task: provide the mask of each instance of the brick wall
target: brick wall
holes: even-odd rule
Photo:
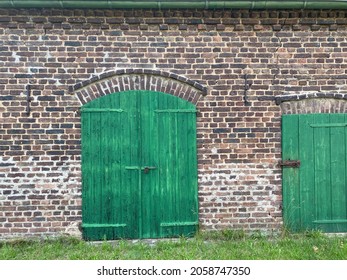
[[[199,216],[202,230],[227,228],[251,230],[276,231],[281,230],[281,171],[277,164],[281,154],[281,113],[346,112],[347,20],[345,11],[207,11],[95,10],[31,10],[0,10],[0,238],[35,235],[80,234],[78,226],[81,221],[80,105],[92,99],[102,83],[112,85],[112,81],[121,80],[135,68],[139,78],[144,76],[154,82],[154,88],[158,88],[163,79],[174,79],[188,90],[180,96],[196,103],[198,110],[198,140]],[[26,89],[29,84],[31,93],[30,114],[27,114]],[[127,78],[130,88],[134,80]],[[87,94],[89,99],[83,99],[82,92]]]

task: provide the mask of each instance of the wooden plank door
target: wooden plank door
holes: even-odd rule
[[[83,209],[82,218],[84,238],[92,240],[126,238],[152,238],[192,234],[197,230],[197,182],[195,108],[192,104],[173,96],[158,92],[138,91],[130,91],[105,96],[86,104],[82,109],[82,176],[83,180],[82,199]]]
[[[300,167],[296,168],[283,166],[283,210],[285,226],[292,231],[301,231],[309,229],[320,230],[327,232],[347,232],[347,149],[347,118],[345,114],[312,114],[308,115],[284,115],[282,119],[282,160],[300,160]]]
[[[135,238],[139,235],[138,213],[133,205],[138,205],[140,198],[138,194],[138,174],[130,174],[125,168],[138,159],[138,130],[136,129],[138,122],[136,115],[134,100],[121,94],[104,96],[86,104],[82,109],[82,218],[83,234],[86,239],[95,240],[121,238]]]
[[[157,217],[156,222],[146,223],[143,232],[143,237],[147,238],[154,235],[160,237],[165,237],[185,235],[190,235],[196,232],[198,224],[197,163],[196,140],[196,110],[194,105],[186,101],[170,95],[156,92],[149,94],[141,94],[142,123],[143,127],[141,134],[148,136],[143,138],[142,149],[142,163],[144,166],[150,163],[154,162],[158,168],[154,173],[157,189],[153,190],[159,198],[158,200],[152,200],[155,196],[150,193],[148,199],[143,199],[149,203],[143,210],[145,221],[151,221],[153,216]],[[150,177],[144,176],[144,186],[153,185],[146,182]],[[146,133],[145,131],[151,131],[151,134]]]

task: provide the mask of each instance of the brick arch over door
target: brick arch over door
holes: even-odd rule
[[[303,93],[305,94],[289,95],[284,95],[276,97],[275,101],[280,106],[283,115],[292,114],[309,114],[332,113],[347,113],[347,94],[335,93]]]
[[[186,100],[196,105],[201,96],[205,96],[207,93],[207,87],[197,82],[176,74],[162,71],[147,69],[122,69],[107,72],[91,78],[91,79],[80,82],[69,88],[70,94],[75,94],[82,105],[99,97],[113,93],[134,90],[147,90],[167,93]]]

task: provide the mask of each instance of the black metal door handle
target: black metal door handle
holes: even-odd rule
[[[149,169],[150,170],[156,169],[156,167],[151,166],[147,166],[143,168],[142,169],[146,175],[147,174],[149,173]]]

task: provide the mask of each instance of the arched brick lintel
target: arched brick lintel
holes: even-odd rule
[[[276,104],[280,105],[282,114],[299,114],[322,113],[347,113],[347,94],[337,93],[321,93],[308,93],[293,95],[285,95],[279,96],[275,98]]]
[[[70,94],[76,94],[77,97],[82,105],[101,96],[113,93],[132,90],[147,90],[164,92],[184,99],[194,104],[196,104],[200,97],[207,95],[207,87],[204,86],[197,82],[173,73],[156,70],[146,69],[122,69],[111,71],[95,76],[88,80],[80,82],[69,88]]]

